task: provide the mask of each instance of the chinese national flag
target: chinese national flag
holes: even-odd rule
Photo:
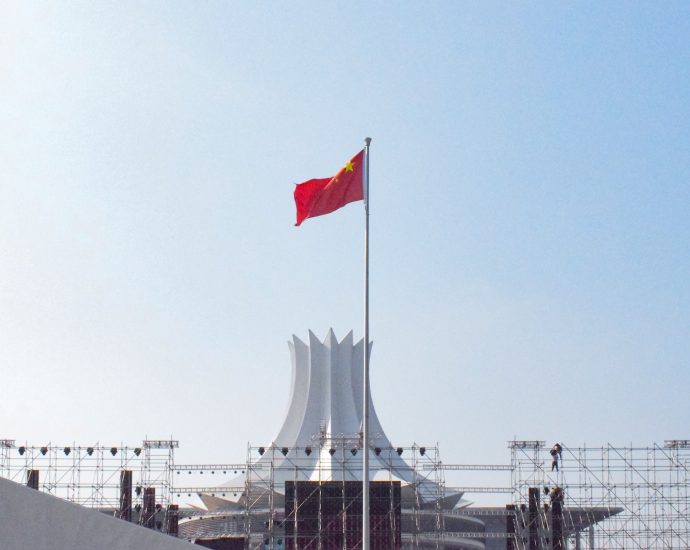
[[[296,185],[294,192],[297,214],[296,226],[300,225],[305,219],[319,216],[330,213],[351,202],[363,200],[363,159],[364,151],[359,151],[333,178],[317,179],[312,179]]]

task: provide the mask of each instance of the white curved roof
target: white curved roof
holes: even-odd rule
[[[273,442],[266,446],[264,454],[248,467],[260,482],[270,469],[271,483],[279,493],[287,480],[362,480],[362,415],[364,388],[363,381],[364,341],[354,343],[352,330],[339,342],[331,328],[322,342],[309,330],[309,344],[294,335],[288,343],[292,362],[292,376],[289,405],[283,424]],[[370,393],[369,400],[369,412],[370,480],[399,480],[404,485],[419,485],[423,495],[439,495],[438,486],[431,481],[422,478],[395,452],[380,423]],[[227,485],[237,485],[239,480],[233,480]],[[310,454],[305,453],[306,448],[313,450]],[[285,456],[282,452],[283,448],[289,450]],[[377,447],[380,451],[379,456],[374,451]]]

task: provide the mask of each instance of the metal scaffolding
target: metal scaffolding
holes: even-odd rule
[[[690,440],[667,440],[663,445],[633,446],[569,447],[561,443],[561,452],[553,455],[552,448],[543,441],[511,441],[512,494],[516,512],[517,532],[516,543],[518,548],[535,547],[529,533],[536,534],[538,548],[550,548],[554,538],[553,523],[554,501],[562,501],[562,536],[564,541],[577,550],[598,548],[617,549],[677,549],[690,547],[690,478],[687,473],[690,462]],[[554,489],[560,489],[554,497]]]
[[[509,441],[510,464],[442,464],[437,447],[417,445],[372,449],[379,463],[375,480],[391,486],[386,494],[393,504],[399,490],[400,514],[386,524],[401,528],[400,548],[484,547],[488,550],[637,549],[681,549],[690,547],[690,440],[666,440],[662,445],[628,446],[570,447],[561,443],[560,453],[544,441]],[[305,482],[342,483],[341,496],[319,487],[319,511],[333,505],[323,499],[340,498],[342,517],[361,514],[356,482],[361,478],[362,459],[360,435],[331,437],[321,433],[308,447],[248,446],[246,462],[230,464],[174,464],[175,440],[145,440],[139,446],[117,445],[29,445],[6,439],[0,440],[0,476],[73,502],[177,534],[177,518],[193,518],[179,524],[179,535],[188,538],[233,534],[244,539],[246,549],[279,550],[289,547],[291,533],[285,523],[297,518],[286,516],[286,483]],[[498,502],[487,507],[463,505],[451,511],[443,502],[460,493],[483,495]],[[400,456],[409,467],[407,482],[394,489]],[[357,521],[343,522],[326,533],[335,540],[342,535],[337,529],[353,529]],[[445,476],[461,475],[461,487],[447,487]],[[197,505],[200,494],[205,505],[211,504],[207,511]],[[323,543],[324,532],[312,534]],[[165,512],[180,506],[173,517]],[[314,455],[321,457],[315,470]],[[299,545],[305,544],[303,529]],[[322,522],[323,514],[312,519]]]
[[[188,539],[217,536],[224,530],[246,537],[246,549],[271,549],[294,548],[292,525],[299,516],[300,525],[324,523],[324,510],[339,507],[336,527],[306,534],[302,531],[299,535],[299,548],[325,548],[346,547],[350,550],[356,550],[352,531],[361,521],[361,478],[362,464],[361,441],[359,435],[331,437],[321,434],[311,445],[290,448],[275,446],[247,446],[247,464],[181,465],[176,467],[175,477],[186,475],[191,478],[200,471],[243,475],[243,482],[232,481],[213,487],[176,486],[173,490],[173,499],[198,494],[230,499],[237,503],[234,509],[203,514],[180,525],[180,534]],[[400,543],[390,548],[444,548],[444,513],[441,506],[445,493],[443,471],[437,447],[414,445],[405,447],[376,448],[371,451],[383,464],[388,473],[371,482],[381,491],[381,484],[391,487],[381,493],[391,500],[386,513],[379,518],[381,526],[372,521],[372,531],[389,528],[402,532]],[[397,457],[403,458],[409,466],[413,481],[403,493],[399,520],[393,517],[396,486],[400,496],[400,485],[395,473]],[[318,495],[319,509],[313,509],[314,499],[309,495],[297,501],[297,507],[286,512],[286,486],[306,481],[311,482],[309,490]],[[305,467],[311,454],[330,457],[320,462],[318,467]],[[342,491],[324,490],[329,485],[342,484]],[[387,540],[396,540],[393,532]]]
[[[171,467],[174,463],[174,450],[180,445],[176,440],[144,440],[139,446],[128,446],[120,444],[106,445],[96,443],[92,445],[64,444],[29,445],[6,439],[0,441],[0,476],[22,484],[29,484],[42,491],[77,504],[101,510],[118,510],[122,504],[122,472],[130,472],[128,479],[134,489],[131,503],[138,513],[145,505],[145,489],[154,489],[148,493],[155,495],[154,508],[159,511],[167,507],[171,500],[172,474]]]

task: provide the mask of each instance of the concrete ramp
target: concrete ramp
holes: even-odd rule
[[[195,547],[186,542],[63,500],[2,478],[0,478],[0,549],[5,550],[52,550],[56,549],[73,550],[190,550]]]

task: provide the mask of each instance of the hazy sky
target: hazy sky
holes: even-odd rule
[[[36,444],[137,442],[172,435],[181,441],[178,459],[192,462],[244,460],[248,443],[267,444],[277,433],[287,406],[290,372],[287,340],[293,335],[362,333],[363,213],[361,202],[294,228],[293,183],[334,174],[371,137],[371,277],[372,393],[381,422],[393,444],[439,444],[443,462],[508,462],[506,443],[511,438],[560,440],[567,444],[640,443],[690,436],[690,2],[399,2],[53,2],[3,1],[0,6],[0,436]]]

